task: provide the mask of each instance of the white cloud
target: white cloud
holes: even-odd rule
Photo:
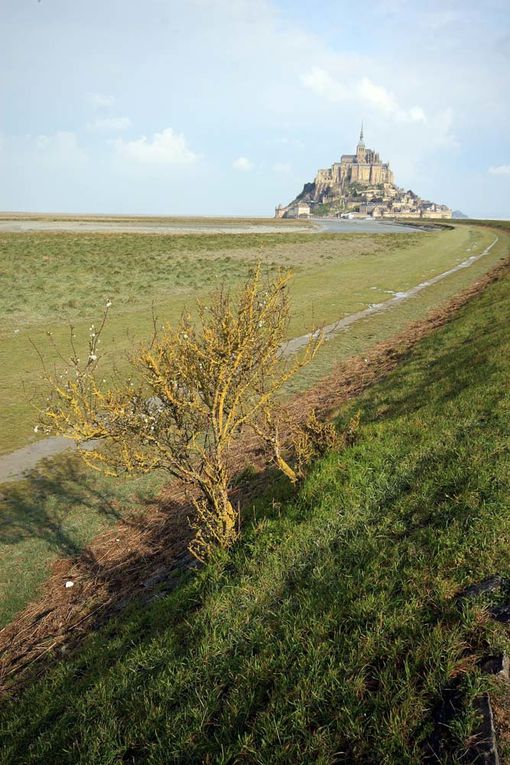
[[[234,169],[238,170],[242,172],[248,172],[252,170],[254,166],[252,162],[248,158],[241,156],[234,161],[233,164]]]
[[[347,85],[340,82],[324,69],[315,66],[301,78],[303,85],[328,101],[335,103],[350,101],[358,102],[363,106],[368,106],[385,115],[398,121],[409,122],[421,122],[426,120],[426,116],[422,107],[414,106],[408,109],[401,108],[394,95],[384,87],[376,83],[367,77],[363,77],[357,82],[351,82]]]
[[[118,155],[122,158],[144,164],[182,164],[192,164],[199,158],[188,146],[185,137],[181,134],[177,133],[171,128],[166,128],[156,134],[149,140],[146,136],[130,141],[122,139],[116,139],[115,146]]]
[[[422,107],[416,106],[408,109],[408,115],[411,121],[420,122],[426,121],[426,116],[424,111]]]
[[[307,74],[303,75],[302,79],[303,85],[317,94],[324,97],[331,102],[339,102],[349,97],[349,90],[344,86],[333,78],[328,72],[318,66],[314,66]]]
[[[115,99],[113,96],[105,94],[93,92],[89,92],[91,93],[87,93],[86,97],[89,102],[94,109],[103,109],[108,108],[114,105]]]
[[[0,160],[3,171],[11,180],[0,192],[0,209],[7,209],[73,212],[80,209],[84,211],[91,205],[80,200],[85,189],[92,189],[99,176],[99,167],[94,167],[94,157],[88,153],[80,143],[76,133],[69,131],[58,131],[54,133],[34,135],[26,134],[21,136],[5,135],[2,141],[4,147]]]
[[[395,118],[400,121],[411,121],[416,122],[425,121],[426,117],[423,109],[417,105],[408,109],[402,109],[398,104],[394,95],[382,86],[375,83],[367,77],[363,77],[358,86],[358,92],[362,101],[387,115]]]
[[[487,172],[492,175],[510,175],[510,164],[506,165],[490,166]]]
[[[391,113],[395,112],[398,108],[393,95],[388,92],[385,88],[376,84],[368,78],[364,77],[359,84],[358,89],[360,97],[368,103],[384,112]]]
[[[129,117],[109,117],[105,118],[98,118],[91,122],[87,123],[87,128],[93,130],[118,131],[122,131],[126,129],[131,125],[131,121]]]

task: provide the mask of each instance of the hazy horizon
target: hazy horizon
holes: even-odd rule
[[[289,202],[318,171],[354,150],[363,119],[366,145],[390,162],[398,185],[474,218],[510,219],[510,104],[507,96],[510,77],[510,11],[504,2],[489,0],[483,8],[472,0],[434,0],[425,6],[405,0],[367,0],[361,10],[349,3],[324,0],[318,12],[300,0],[189,0],[184,5],[171,0],[90,2],[81,6],[60,0],[2,0],[0,7],[2,25],[0,147],[0,209],[11,212],[70,214],[271,217],[276,204]]]

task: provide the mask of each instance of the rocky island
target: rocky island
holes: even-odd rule
[[[295,218],[315,216],[328,216],[354,218],[452,218],[452,210],[447,206],[422,199],[414,192],[395,185],[393,173],[388,162],[382,162],[378,153],[365,147],[362,125],[356,154],[341,155],[340,162],[335,162],[330,168],[318,170],[313,182],[305,184],[301,193],[286,206],[279,205],[275,210],[275,218]]]

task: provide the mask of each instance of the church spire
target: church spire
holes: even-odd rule
[[[361,124],[360,136],[359,141],[359,145],[364,145],[364,141],[363,126],[363,121]]]

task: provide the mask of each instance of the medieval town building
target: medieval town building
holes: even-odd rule
[[[344,217],[370,217],[379,218],[414,217],[451,218],[451,211],[448,207],[420,199],[414,192],[397,187],[389,163],[381,161],[379,154],[365,146],[362,126],[355,154],[342,155],[339,162],[334,163],[330,168],[318,170],[313,183],[307,183],[300,194],[287,206],[278,206],[275,210],[275,217],[307,217],[314,215]]]

